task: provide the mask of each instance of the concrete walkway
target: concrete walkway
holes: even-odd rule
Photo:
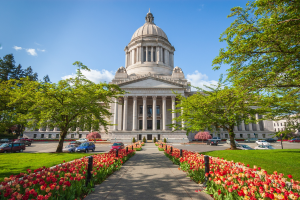
[[[149,199],[170,199],[174,200],[178,199],[182,200],[189,199],[212,199],[211,197],[203,192],[196,192],[194,191],[200,189],[199,185],[192,181],[187,177],[185,172],[178,170],[178,165],[174,165],[162,152],[158,151],[158,148],[152,143],[146,143],[142,151],[137,151],[136,155],[134,156],[121,167],[120,171],[116,171],[101,184],[95,186],[95,191],[87,196],[84,200],[92,200],[105,199],[109,200],[114,199],[135,200],[136,199],[140,200]]]

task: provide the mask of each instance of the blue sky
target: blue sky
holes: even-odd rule
[[[21,64],[24,68],[31,66],[41,80],[47,73],[53,83],[76,73],[76,68],[71,64],[76,61],[81,61],[91,69],[92,73],[86,73],[87,77],[96,82],[103,81],[109,82],[118,68],[125,65],[125,57],[124,48],[129,42],[134,32],[143,25],[149,8],[153,14],[155,24],[164,30],[176,51],[174,56],[175,66],[181,67],[187,78],[195,85],[208,84],[218,80],[221,73],[226,74],[226,69],[230,66],[225,66],[217,71],[212,71],[212,61],[222,47],[226,47],[225,43],[219,43],[220,34],[233,22],[234,18],[227,18],[231,8],[237,6],[245,7],[247,1],[243,0],[154,0],[150,1],[144,0],[87,0],[83,1],[75,0],[2,0],[0,4],[0,19],[1,23],[0,34],[0,58],[12,52],[15,57],[16,64]]]

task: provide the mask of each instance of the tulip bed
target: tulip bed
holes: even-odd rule
[[[50,168],[43,167],[32,171],[29,168],[27,173],[21,173],[18,175],[12,175],[8,178],[5,178],[3,182],[0,183],[0,199],[12,199],[10,200],[20,199],[24,200],[31,199],[37,199],[41,200],[46,199],[52,200],[56,199],[63,200],[68,200],[81,199],[93,190],[93,186],[104,181],[107,176],[120,169],[121,165],[134,155],[135,151],[122,149],[119,153],[117,158],[114,151],[109,152],[109,153],[93,155],[93,161],[92,178],[87,187],[85,185],[88,162],[88,158],[86,157],[79,159]]]
[[[284,178],[282,173],[273,172],[273,174],[269,174],[264,170],[257,167],[250,168],[241,163],[237,163],[214,157],[209,157],[210,171],[207,175],[205,172],[204,155],[189,151],[183,150],[183,155],[181,158],[179,149],[175,149],[174,147],[172,153],[169,145],[167,150],[165,150],[165,155],[173,161],[173,163],[180,165],[180,169],[186,172],[191,179],[198,183],[203,183],[207,176],[207,180],[205,192],[211,195],[215,199],[226,199],[230,200],[233,199],[240,200],[238,199],[256,200],[279,199],[290,200],[300,200],[300,188],[299,181],[295,181],[292,179],[292,175],[288,175],[291,184],[287,184],[287,178]]]
[[[133,149],[137,151],[141,151],[142,150],[142,146],[146,145],[143,143],[145,142],[139,143],[141,142],[138,142],[134,143],[131,145],[126,146],[130,149],[132,149],[132,145],[133,147]]]

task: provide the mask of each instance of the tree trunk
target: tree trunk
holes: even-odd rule
[[[230,141],[231,149],[234,150],[236,149],[236,145],[234,139],[235,139],[235,135],[233,131],[233,128],[231,128],[227,131],[229,132]]]
[[[60,134],[61,137],[60,137],[58,145],[56,151],[56,153],[61,153],[62,152],[64,140],[67,134],[67,128],[66,130],[62,130]]]

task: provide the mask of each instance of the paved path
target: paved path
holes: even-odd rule
[[[211,197],[203,192],[196,192],[194,191],[200,189],[199,185],[192,181],[187,177],[185,172],[178,170],[178,165],[174,165],[162,152],[158,151],[158,148],[152,143],[148,143],[144,146],[142,151],[138,151],[135,156],[134,156],[122,166],[120,171],[116,171],[101,184],[95,187],[95,191],[87,196],[84,200],[92,200],[105,199],[109,200],[114,199],[134,200],[161,199],[183,200],[190,199],[212,199]]]

